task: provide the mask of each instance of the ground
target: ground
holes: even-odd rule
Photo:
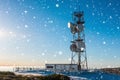
[[[61,75],[53,74],[54,75],[44,76],[29,76],[15,75],[14,73],[10,72],[0,72],[0,80],[70,80],[69,77]]]

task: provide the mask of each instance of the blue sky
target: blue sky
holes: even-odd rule
[[[100,67],[116,67],[120,66],[120,57],[119,59],[120,53],[120,2],[117,0],[106,0],[108,1],[100,0],[87,0],[89,1],[81,0],[0,0],[0,65],[31,65],[42,66],[46,63],[70,63],[70,58],[71,52],[69,48],[70,44],[70,42],[72,39],[72,35],[67,25],[68,22],[72,21],[72,12],[77,11],[79,8],[84,11],[85,25],[86,44],[87,50],[87,54],[89,67],[95,67],[93,68]]]

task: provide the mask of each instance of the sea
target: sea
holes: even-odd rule
[[[0,66],[0,71],[5,71],[14,72],[16,68],[19,68],[17,67],[22,68],[28,69],[26,68],[30,69],[31,68],[35,70],[38,69],[45,69],[45,67],[43,66]]]
[[[8,71],[13,72],[15,67],[13,66],[0,66],[0,71]]]

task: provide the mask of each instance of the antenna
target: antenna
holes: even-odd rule
[[[83,69],[88,69],[87,59],[86,52],[85,38],[84,27],[85,29],[84,25],[85,21],[84,20],[84,12],[82,11],[74,11],[72,17],[73,15],[73,22],[69,22],[68,25],[68,26],[70,29],[73,36],[73,40],[71,42],[70,49],[72,53],[71,54],[71,66],[73,64],[77,64],[78,66],[78,71],[85,70]]]

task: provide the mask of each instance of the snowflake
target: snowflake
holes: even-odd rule
[[[65,43],[67,40],[67,38],[64,38]]]
[[[21,27],[19,26],[15,27],[18,29]]]
[[[48,63],[47,59],[46,61],[45,59],[45,63]]]
[[[21,56],[24,56],[24,53],[21,53]]]
[[[113,44],[114,44],[114,42],[110,43]]]
[[[34,17],[33,15],[33,19],[36,19],[35,15]]]
[[[28,28],[28,25],[23,26],[26,28]]]
[[[112,19],[112,16],[109,16],[110,19]]]
[[[64,41],[66,42],[68,40],[66,36],[62,35],[64,36],[62,36]]]
[[[93,17],[95,14],[96,13],[92,13]]]
[[[118,17],[118,14],[115,14],[116,17]]]
[[[41,7],[44,9],[45,9],[45,6]]]
[[[48,23],[53,23],[53,20],[49,20]]]
[[[47,6],[47,10],[48,9],[51,7]]]
[[[27,14],[29,12],[25,10],[24,13]]]
[[[44,54],[46,53],[42,53],[42,56],[46,55]]]
[[[109,7],[110,6],[113,4],[109,3]]]
[[[87,3],[86,5],[87,9],[89,6]]]
[[[104,21],[101,23],[105,24],[107,22]]]
[[[71,61],[71,58],[68,58],[68,61]]]
[[[117,58],[117,56],[114,56],[114,58]]]
[[[56,57],[56,53],[55,55],[52,56]]]
[[[91,43],[91,40],[89,40],[89,43]]]
[[[69,7],[72,8],[71,4]],[[71,13],[72,13],[72,12],[71,11]]]
[[[64,1],[61,1],[61,3],[64,3]]]
[[[100,79],[103,79],[103,76],[101,74]]]
[[[16,49],[18,50],[19,48],[17,45]]]
[[[10,36],[15,38],[17,36],[14,32],[14,34],[10,34],[12,35]]]
[[[61,55],[64,53],[61,51],[59,51],[58,54]]]
[[[30,39],[27,39],[28,44],[30,41]]]
[[[44,24],[44,27],[47,27],[47,24]]]
[[[120,17],[117,18],[120,19]]]
[[[21,36],[24,38],[26,38],[26,35]]]
[[[120,27],[117,27],[118,31],[120,28]]]
[[[10,30],[9,34],[13,34],[12,30],[11,32]]]
[[[74,10],[77,10],[77,7],[74,7]]]
[[[29,8],[33,10],[34,8],[35,7],[29,6]]]
[[[98,32],[95,34],[99,35],[101,33]]]
[[[103,44],[106,44],[105,40],[104,42],[103,40]]]
[[[101,16],[103,16],[103,13],[100,13]]]
[[[4,12],[7,14],[10,12],[6,11]]]
[[[59,7],[59,4],[56,4],[56,7]]]

